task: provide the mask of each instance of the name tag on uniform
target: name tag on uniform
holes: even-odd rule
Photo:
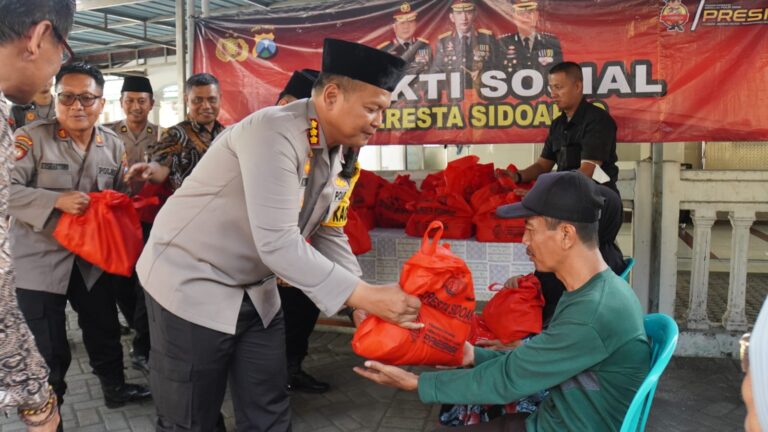
[[[98,175],[102,175],[115,176],[117,173],[117,169],[113,168],[103,167],[99,167],[98,170]]]
[[[56,163],[42,162],[40,165],[40,169],[45,170],[61,170],[65,171],[69,170],[69,165],[65,163]]]

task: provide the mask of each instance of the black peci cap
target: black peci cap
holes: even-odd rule
[[[322,66],[322,72],[344,76],[367,83],[391,92],[396,86],[405,73],[406,62],[401,58],[368,46],[342,40],[327,38],[324,42]]]
[[[120,92],[144,92],[148,93],[153,94],[153,90],[150,82],[148,78],[144,77],[134,76],[129,76],[124,78],[123,84]]]
[[[582,173],[574,171],[561,172],[544,174],[539,177],[533,187],[519,203],[505,205],[496,208],[496,216],[503,218],[518,218],[534,216],[545,216],[565,221],[581,223],[590,223],[598,221],[603,207],[604,199],[598,192],[594,181]]]
[[[291,77],[280,94],[279,95],[278,100],[287,95],[291,95],[297,99],[309,98],[315,81],[318,77],[319,71],[308,69],[303,69],[300,71],[294,71]]]

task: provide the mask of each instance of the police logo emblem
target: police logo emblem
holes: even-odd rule
[[[667,31],[673,31],[684,32],[684,25],[689,21],[689,13],[687,7],[683,4],[681,0],[665,0],[665,6],[661,9],[659,21],[667,27]]]
[[[234,61],[241,62],[247,59],[249,52],[248,45],[246,41],[240,38],[235,38],[231,37],[229,38],[223,38],[218,41],[215,53],[216,57],[223,62],[227,62]]]
[[[253,49],[253,56],[259,58],[263,59],[267,59],[271,58],[275,56],[277,52],[277,46],[274,41],[275,37],[274,33],[264,33],[253,36],[256,43]]]

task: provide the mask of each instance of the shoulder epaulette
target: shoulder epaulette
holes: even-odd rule
[[[489,35],[493,35],[493,32],[491,30],[485,29],[480,29],[476,30],[480,33],[481,33]]]
[[[442,39],[446,37],[451,35],[452,33],[452,31],[450,31],[443,33],[438,36],[439,39]]]
[[[390,42],[391,41],[386,41],[382,43],[375,48],[382,50],[381,49],[386,46],[390,43]]]
[[[419,37],[416,39],[427,44],[429,44],[430,43],[428,39],[420,37]]]
[[[100,125],[100,129],[104,132],[111,135],[116,138],[119,138],[118,134],[113,130],[105,125],[101,124],[103,125]]]

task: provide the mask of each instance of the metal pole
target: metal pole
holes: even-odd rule
[[[660,291],[661,283],[660,277],[661,271],[661,254],[662,242],[661,238],[662,228],[662,220],[663,184],[664,180],[663,171],[663,143],[652,143],[652,201],[653,205],[651,229],[651,255],[649,288],[649,312],[654,312],[659,310]]]
[[[180,121],[184,121],[186,114],[186,104],[184,88],[186,79],[186,67],[184,21],[184,0],[176,0],[175,16],[176,44],[176,63],[177,75],[178,95],[180,111],[178,114]]]
[[[186,46],[187,50],[186,65],[186,72],[188,77],[193,74],[194,48],[195,26],[195,15],[196,11],[195,0],[187,0],[186,40],[187,40]]]
[[[201,5],[202,13],[202,17],[204,18],[209,16],[210,14],[210,10],[209,5],[210,7],[210,1],[208,0],[202,0]]]

